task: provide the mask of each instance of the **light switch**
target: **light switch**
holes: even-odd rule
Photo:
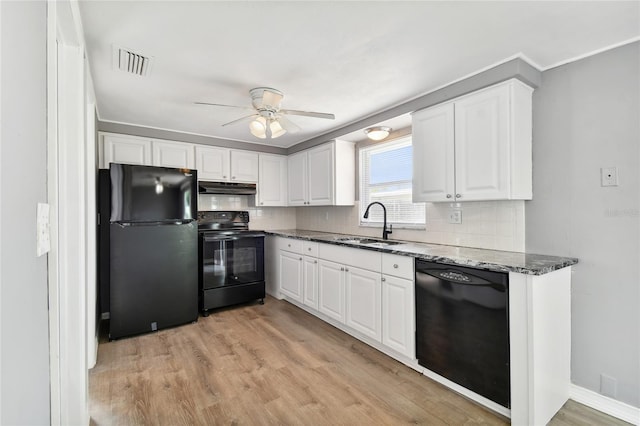
[[[49,204],[43,203],[38,203],[37,206],[37,227],[36,225],[37,235],[36,248],[38,257],[50,251],[50,208]]]

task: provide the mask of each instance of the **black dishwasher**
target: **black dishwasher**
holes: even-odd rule
[[[510,408],[509,336],[508,305],[508,273],[503,273],[416,260],[415,268],[416,274],[416,354],[419,364],[436,373],[505,407]]]

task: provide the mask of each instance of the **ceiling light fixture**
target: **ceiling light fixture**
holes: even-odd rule
[[[287,132],[286,131],[276,117],[267,119],[261,115],[250,122],[249,127],[251,133],[256,137],[262,139],[269,138],[274,139],[283,135]]]
[[[364,131],[368,138],[375,141],[379,141],[384,139],[389,136],[392,129],[390,127],[382,126],[376,126],[369,128],[365,129]]]

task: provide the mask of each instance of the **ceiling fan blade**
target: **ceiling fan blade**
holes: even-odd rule
[[[269,106],[277,109],[278,108],[283,97],[283,95],[279,93],[274,92],[264,88],[262,99],[262,106]]]
[[[202,105],[215,106],[226,107],[235,108],[253,111],[254,109],[255,108],[239,106],[222,104],[213,103],[201,102],[194,102],[194,104]]]
[[[230,125],[231,125],[244,121],[249,121],[250,118],[258,117],[260,115],[256,114],[252,114],[252,115],[242,117],[238,119],[226,123],[222,125],[224,127]]]
[[[278,111],[283,114],[296,115],[301,116],[305,116],[317,118],[328,119],[335,119],[335,115],[333,114],[327,113],[313,112],[294,110],[290,110],[287,109],[283,110]]]
[[[283,129],[290,133],[296,133],[302,130],[299,126],[294,123],[283,116],[279,115],[277,120],[278,120],[281,125]]]

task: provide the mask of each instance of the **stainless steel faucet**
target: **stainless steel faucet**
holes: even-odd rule
[[[392,226],[390,223],[388,231],[387,229],[387,213],[386,208],[382,203],[378,202],[371,202],[367,207],[364,214],[363,218],[367,219],[369,215],[369,210],[372,205],[376,204],[380,205],[383,209],[383,227],[382,236],[383,240],[387,240],[388,239],[388,235],[392,233]]]

